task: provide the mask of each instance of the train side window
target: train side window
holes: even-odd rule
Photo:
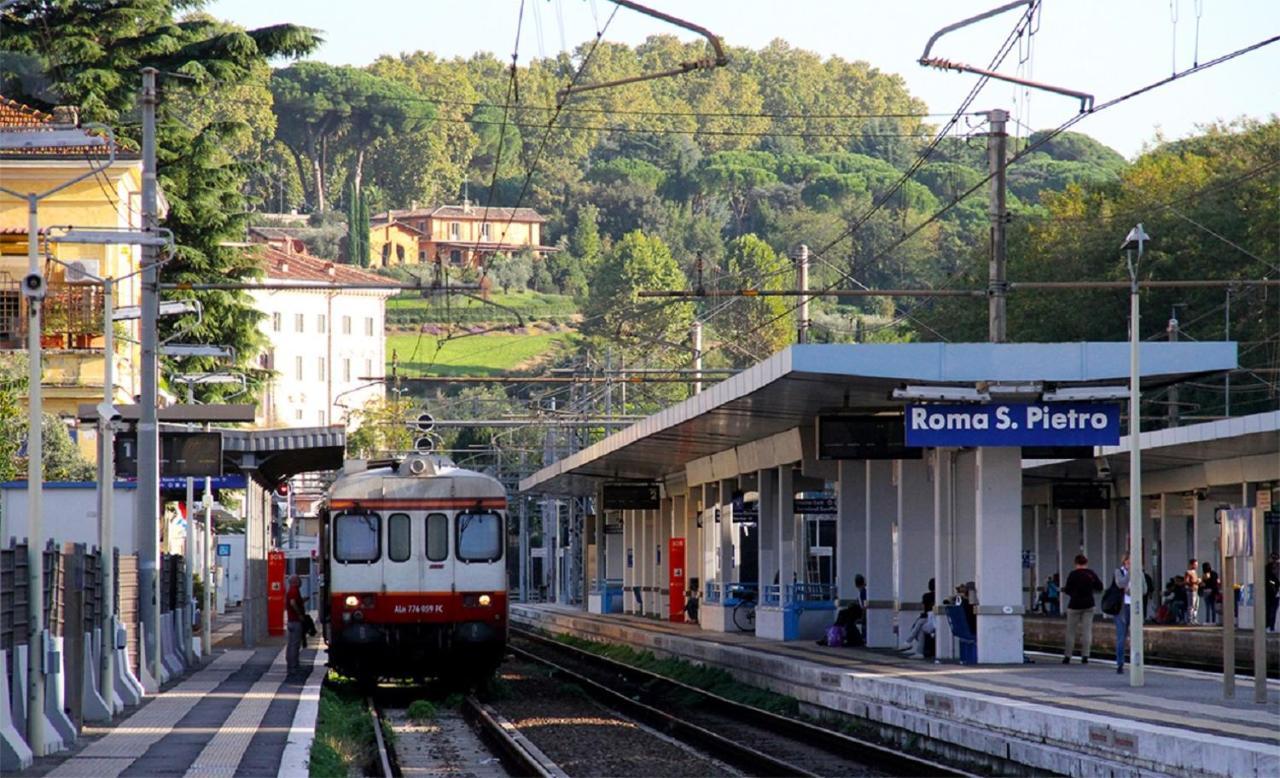
[[[502,558],[502,518],[497,512],[460,512],[457,517],[457,559],[466,562],[494,562]]]
[[[334,521],[333,532],[333,554],[336,561],[345,563],[354,562],[376,562],[380,557],[381,535],[381,526],[380,517],[376,514],[347,513],[339,515]]]
[[[403,562],[409,560],[411,553],[411,528],[410,517],[403,513],[396,513],[389,516],[387,525],[388,539],[387,549],[390,562]]]
[[[427,559],[432,562],[439,562],[445,560],[448,555],[448,519],[446,515],[441,513],[432,513],[426,517],[426,551]]]

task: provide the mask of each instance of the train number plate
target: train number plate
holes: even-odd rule
[[[396,604],[393,608],[393,613],[398,614],[443,614],[445,611],[443,604],[433,604],[411,603],[409,604]]]

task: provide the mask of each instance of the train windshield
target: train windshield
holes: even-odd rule
[[[457,514],[457,559],[466,562],[494,562],[502,557],[502,522],[499,513],[491,512],[465,512]]]
[[[362,514],[349,513],[340,515],[334,520],[333,539],[333,554],[336,561],[343,562],[370,562],[378,560],[380,553],[380,518],[375,514]]]

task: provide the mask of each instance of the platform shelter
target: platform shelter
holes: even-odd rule
[[[1014,344],[919,344],[795,345],[683,402],[670,407],[521,480],[521,491],[587,508],[574,569],[559,572],[553,598],[568,602],[570,592],[585,591],[591,612],[620,610],[682,621],[681,606],[691,589],[700,599],[700,625],[710,631],[753,630],[758,637],[785,640],[812,637],[849,601],[865,600],[867,645],[895,647],[918,610],[929,579],[936,579],[940,601],[960,584],[973,584],[979,663],[1020,662],[1023,654],[1024,574],[1024,452],[1067,462],[1092,445],[1121,445],[1120,401],[1129,376],[1129,346],[1124,343]],[[1236,367],[1235,343],[1143,343],[1140,356],[1142,391]],[[938,651],[948,657],[954,646],[940,603]],[[735,619],[740,601],[755,598],[754,623]],[[855,584],[859,574],[865,578],[865,594]]]

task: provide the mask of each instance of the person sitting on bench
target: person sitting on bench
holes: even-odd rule
[[[907,645],[899,651],[910,654],[917,659],[932,655],[932,640],[936,632],[936,625],[934,613],[936,580],[930,579],[927,590],[922,596],[921,601],[922,609],[912,626],[906,640]]]

